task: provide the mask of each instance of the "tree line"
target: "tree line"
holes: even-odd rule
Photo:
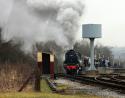
[[[49,41],[45,43],[41,42],[34,44],[32,49],[32,53],[25,53],[21,48],[23,45],[23,43],[21,42],[16,43],[12,40],[8,41],[4,41],[2,38],[2,28],[0,28],[0,63],[21,63],[34,62],[33,56],[35,50],[40,51],[52,53],[53,51],[56,55],[59,61],[58,62],[59,65],[61,65],[62,61],[62,57],[60,57],[58,58],[58,56],[63,55],[64,55],[65,51],[65,47],[57,45],[55,41]],[[102,57],[109,58],[112,63],[113,61],[113,55],[111,49],[110,51],[110,47],[104,46],[100,44],[96,44],[98,45],[95,45],[95,55],[97,58]],[[79,52],[83,55],[86,56],[90,56],[90,47],[89,42],[85,40],[80,40],[82,41],[78,41],[73,45],[73,49]]]

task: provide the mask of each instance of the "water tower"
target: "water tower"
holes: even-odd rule
[[[101,38],[102,34],[101,36],[101,24],[83,24],[82,27],[82,37],[85,38],[89,38],[90,40],[90,54],[91,60],[91,64],[88,70],[96,70],[95,66],[94,65],[94,42],[95,38]]]

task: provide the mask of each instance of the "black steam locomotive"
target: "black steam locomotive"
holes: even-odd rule
[[[79,74],[80,72],[81,70],[82,72],[82,65],[81,67],[82,64],[81,60],[82,62],[81,58],[81,54],[80,53],[75,51],[76,50],[68,50],[65,55],[64,66],[64,68],[67,74]]]

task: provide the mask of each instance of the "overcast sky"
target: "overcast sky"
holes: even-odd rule
[[[88,23],[98,23],[102,24],[102,38],[95,41],[101,43],[104,45],[108,46],[112,46],[125,47],[125,0],[83,0],[84,4],[85,4],[85,8],[83,18],[82,16],[81,24]],[[13,0],[0,0],[0,8],[1,16],[0,21],[4,23],[6,23],[5,20],[7,21],[6,19],[10,14],[12,7]],[[81,39],[82,33],[82,31],[80,30],[78,39]],[[68,0],[71,1],[73,0]],[[81,27],[80,28],[81,30]]]
[[[105,45],[112,46],[125,47],[125,0],[85,0],[85,9],[84,13],[85,13],[82,20],[82,23],[98,23],[102,24],[102,39],[95,40],[97,41],[95,42],[100,42],[104,44]]]

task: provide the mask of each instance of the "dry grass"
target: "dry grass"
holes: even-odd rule
[[[3,64],[5,65],[0,65],[0,92],[8,92],[12,91],[10,92],[17,91],[29,75],[30,74],[32,70],[31,71],[31,66],[26,64]]]
[[[35,93],[31,92],[33,93],[6,93],[0,94],[0,98],[102,98],[100,97],[88,95],[64,95],[49,93]]]

